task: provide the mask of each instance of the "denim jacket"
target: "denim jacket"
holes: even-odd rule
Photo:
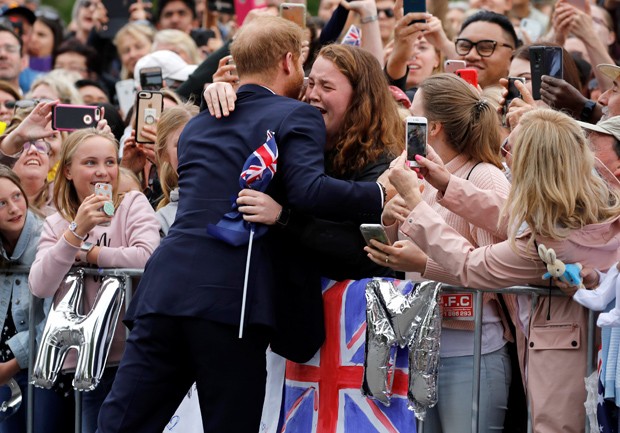
[[[34,260],[42,228],[43,222],[29,210],[21,233],[12,255],[9,257],[0,238],[0,260],[5,264],[0,271],[0,324],[4,325],[8,310],[8,304],[11,300],[11,311],[17,334],[8,340],[8,344],[21,368],[27,368],[29,354],[28,350],[29,344],[29,317],[30,295],[27,273],[12,273],[8,271],[13,266],[30,266]],[[45,310],[49,310],[52,302],[33,297],[35,318],[34,322],[38,328],[42,329],[45,317]]]

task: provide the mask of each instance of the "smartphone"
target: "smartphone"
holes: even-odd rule
[[[466,68],[466,61],[462,60],[446,60],[444,63],[444,71],[447,73],[456,73],[457,70]]]
[[[101,118],[101,108],[96,106],[62,104],[58,104],[53,107],[52,114],[52,128],[61,131],[72,131],[92,127],[96,127],[98,122]]]
[[[280,6],[280,15],[281,17],[290,21],[305,29],[306,25],[306,7],[304,4],[292,3],[281,3]]]
[[[380,224],[360,224],[360,230],[368,246],[372,246],[370,240],[374,239],[381,243],[388,245],[392,245],[391,244],[383,226]]]
[[[415,160],[415,155],[420,155],[426,157],[427,151],[426,147],[427,145],[427,119],[423,117],[410,116],[406,118],[406,138],[407,160],[409,167],[419,167],[419,164]]]
[[[241,26],[245,18],[250,11],[254,9],[258,9],[263,8],[268,6],[266,0],[234,0],[234,9],[236,17],[236,22],[239,27]]]
[[[538,40],[542,34],[543,30],[542,24],[534,19],[524,18],[521,21],[519,26],[521,30],[526,32],[531,42],[534,42]]]
[[[585,11],[586,7],[586,2],[590,0],[567,0],[567,3],[581,10],[581,11]]]
[[[135,83],[133,79],[129,79],[116,82],[115,86],[118,103],[119,107],[123,113],[123,117],[127,114],[133,105],[136,99],[136,92]]]
[[[107,202],[111,203],[111,209],[112,215],[114,210],[113,203],[113,196],[112,185],[108,183],[96,183],[95,188],[95,195],[102,195],[107,198]],[[106,215],[107,214],[109,215],[110,210],[108,203],[104,205],[107,209]],[[102,226],[106,226],[110,225],[110,221],[98,224]],[[100,208],[99,207],[99,211],[104,211],[104,207]]]
[[[546,75],[556,78],[563,79],[563,55],[562,48],[558,46],[530,46],[530,65],[532,85],[532,95],[535,100],[541,99],[540,91],[541,81],[541,76]]]
[[[475,87],[479,86],[478,85],[478,77],[477,70],[472,68],[463,68],[465,69],[460,69],[456,71],[456,75],[457,75],[467,82]]]
[[[134,0],[103,0],[102,2],[106,9],[108,21],[99,32],[98,35],[107,39],[113,39],[120,28],[128,22],[130,17],[129,6],[136,1]],[[148,14],[148,7],[147,12]]]
[[[404,14],[413,13],[426,13],[426,0],[404,0],[403,5]],[[425,22],[425,20],[415,20],[410,23],[410,25],[419,22]]]
[[[140,84],[142,90],[151,90],[158,91],[162,89],[163,85],[162,69],[159,67],[148,67],[140,69]]]
[[[515,85],[515,81],[519,81],[525,85],[526,79],[522,77],[508,77],[508,92],[505,98],[506,104],[504,105],[508,106],[511,101],[516,98],[521,98],[522,96],[520,92]]]
[[[156,123],[156,121],[160,116],[163,109],[163,93],[156,91],[141,91],[137,93],[136,104],[135,128],[136,133],[136,142],[141,143],[154,143],[142,135],[142,129],[144,125],[151,125]]]

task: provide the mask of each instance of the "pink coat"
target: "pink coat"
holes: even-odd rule
[[[520,356],[527,372],[527,388],[531,406],[534,432],[582,432],[585,424],[585,391],[583,379],[586,373],[586,347],[587,311],[569,298],[553,297],[539,297],[529,324],[529,337],[525,348],[523,339],[519,343]],[[409,215],[401,227],[401,232],[411,238],[430,258],[459,279],[463,287],[498,288],[523,284],[543,285],[541,278],[547,267],[539,258],[533,243],[529,244],[532,234],[528,229],[516,239],[516,252],[507,241],[475,249],[469,242],[450,227],[423,201]],[[572,233],[567,239],[559,241],[537,237],[537,241],[555,250],[558,258],[566,263],[580,262],[583,266],[605,270],[620,259],[620,216],[606,222],[589,225]],[[478,202],[477,208],[470,208],[472,218],[493,224],[489,208],[496,207],[493,202],[482,204]],[[427,267],[422,276],[428,279],[438,279],[433,267]],[[468,185],[460,184],[466,190]]]
[[[159,226],[153,210],[145,196],[139,192],[133,191],[125,194],[109,226],[96,226],[88,235],[87,241],[101,247],[97,266],[103,268],[144,268],[146,262],[160,242]],[[79,248],[72,245],[65,240],[64,234],[70,224],[58,212],[46,218],[36,257],[30,272],[29,281],[31,292],[36,296],[44,298],[54,296],[56,305],[66,292],[58,290],[65,276],[73,265],[79,265],[75,261]],[[126,332],[124,326],[118,323],[108,359],[109,364],[118,363],[123,353]],[[86,276],[86,295],[84,299],[84,310],[89,311],[92,307],[100,285],[98,277]],[[76,358],[71,352],[65,361],[63,369],[75,369]],[[124,308],[119,319],[123,320]]]

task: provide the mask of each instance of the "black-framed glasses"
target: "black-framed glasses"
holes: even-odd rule
[[[49,155],[51,149],[51,145],[43,139],[38,139],[36,140],[28,141],[24,143],[23,148],[23,152],[26,153],[33,147],[38,153],[45,154]]]
[[[387,18],[393,18],[394,16],[394,12],[392,8],[388,8],[380,9],[378,7],[377,12],[377,14],[383,12]]]
[[[500,150],[503,157],[505,158],[509,155],[511,155],[510,149],[511,151],[511,146],[509,142],[508,137],[506,137],[503,141],[500,147]]]
[[[510,45],[492,40],[483,40],[476,42],[470,40],[465,38],[458,38],[455,42],[455,47],[457,55],[463,56],[467,55],[471,50],[474,46],[480,57],[490,57],[494,52],[497,45],[509,48],[512,50],[515,48]]]

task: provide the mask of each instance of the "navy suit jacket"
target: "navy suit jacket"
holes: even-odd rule
[[[381,190],[375,182],[351,182],[332,179],[324,175],[324,158],[325,127],[320,111],[307,104],[274,94],[266,88],[256,85],[245,85],[239,88],[235,111],[227,118],[215,119],[206,110],[190,121],[181,134],[178,147],[179,203],[176,219],[169,232],[148,262],[127,316],[129,320],[148,314],[194,317],[230,324],[239,324],[247,249],[247,245],[234,247],[206,234],[207,223],[215,224],[228,212],[239,191],[239,175],[248,156],[265,142],[267,129],[274,132],[279,152],[277,171],[267,190],[277,201],[298,211],[329,219],[344,219],[362,222],[376,219],[381,211]],[[276,328],[289,326],[276,318],[278,309],[288,308],[288,320],[303,321],[304,315],[322,320],[321,308],[319,278],[313,267],[312,260],[292,239],[286,239],[279,230],[272,230],[255,241],[251,259],[246,316],[246,323],[261,324]],[[286,297],[301,289],[313,290],[311,305],[296,305],[307,302],[302,298]],[[295,278],[303,283],[291,283]]]

